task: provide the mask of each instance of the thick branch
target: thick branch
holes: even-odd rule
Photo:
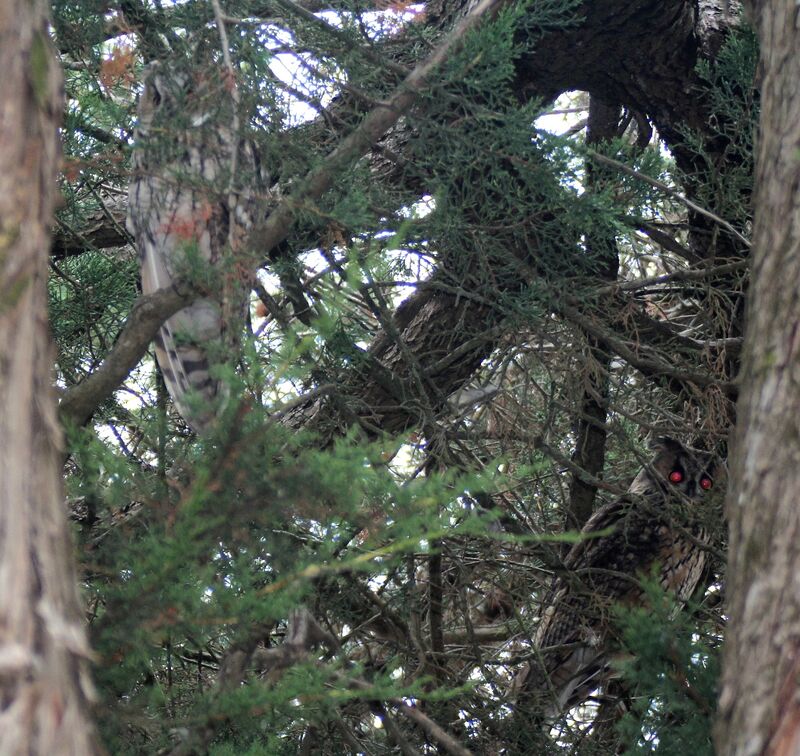
[[[197,295],[173,289],[162,289],[148,296],[140,298],[134,305],[126,323],[114,346],[98,369],[88,377],[65,392],[60,403],[60,414],[62,421],[80,426],[87,422],[94,412],[117,388],[141,359],[161,326],[169,317],[191,303]]]
[[[125,233],[126,206],[118,205],[98,212],[89,217],[80,228],[73,228],[62,222],[58,222],[53,237],[50,253],[53,258],[58,259],[79,255],[91,249],[103,249],[126,246],[130,241],[130,237]]]

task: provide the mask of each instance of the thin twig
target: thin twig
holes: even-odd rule
[[[636,170],[619,161],[589,149],[586,153],[598,162],[615,168],[633,177],[643,181],[663,191],[690,209],[712,220],[730,232],[749,249],[752,243],[737,230],[730,223],[714,213],[698,205],[667,185]]]
[[[230,158],[230,171],[227,190],[228,198],[228,210],[230,221],[228,231],[228,240],[230,248],[235,249],[238,228],[235,222],[238,199],[235,185],[238,166],[238,158],[241,135],[241,128],[239,112],[240,108],[240,97],[234,69],[229,50],[229,44],[221,7],[218,0],[211,0],[221,44],[221,50],[226,71],[225,89],[229,91],[233,107],[233,112],[231,124],[232,138],[232,148]]]
[[[299,182],[297,190],[281,202],[272,212],[264,224],[251,235],[249,247],[267,252],[286,238],[298,215],[305,205],[318,199],[334,185],[335,181],[343,176],[353,163],[364,155],[415,103],[427,84],[429,77],[448,57],[464,38],[484,17],[494,12],[500,6],[500,0],[481,0],[473,10],[459,22],[442,43],[422,62],[414,68],[388,100],[374,108],[354,131],[340,142],[319,167],[309,172],[303,180]]]
[[[686,281],[697,281],[747,269],[750,264],[750,260],[740,260],[730,263],[698,269],[677,271],[673,273],[607,285],[592,291],[594,295],[613,293],[617,291],[633,291],[644,288],[661,285],[666,283]]]
[[[451,735],[416,707],[408,704],[401,699],[391,698],[386,701],[422,729],[425,733],[448,753],[458,756],[474,756],[472,751],[463,746]],[[347,678],[346,683],[350,686],[362,691],[368,691],[373,689],[372,685],[366,681],[355,678]],[[345,680],[343,676],[336,675],[337,679]]]
[[[279,421],[295,408],[313,400],[321,396],[329,394],[333,392],[337,389],[337,385],[328,383],[330,384],[324,384],[312,390],[302,394],[288,401],[277,411],[270,416],[275,421]]]
[[[417,708],[402,702],[396,703],[398,711],[419,726],[430,738],[434,740],[448,753],[458,756],[473,756],[473,752],[463,746],[452,736]]]
[[[641,356],[621,338],[606,331],[590,318],[584,315],[578,306],[563,305],[558,308],[560,314],[589,333],[608,349],[614,352],[631,365],[645,374],[665,377],[677,381],[681,384],[694,384],[701,387],[715,386],[731,399],[738,397],[738,389],[734,382],[720,380],[709,373],[705,373],[682,370],[675,367],[673,363],[668,363],[656,357],[649,358]]]

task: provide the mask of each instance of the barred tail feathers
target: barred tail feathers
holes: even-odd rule
[[[222,316],[218,305],[209,299],[200,299],[169,318],[160,329],[155,341],[156,358],[161,369],[167,388],[181,415],[196,432],[200,433],[206,430],[215,417],[219,398],[224,397],[225,391],[220,381],[211,376],[211,363],[208,352],[208,346],[219,345],[223,329]],[[171,286],[174,281],[166,266],[164,258],[146,245],[140,245],[142,291],[146,294]],[[196,397],[190,401],[189,395],[195,393]]]

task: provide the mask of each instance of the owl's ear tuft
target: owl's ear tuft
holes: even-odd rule
[[[655,453],[659,453],[667,451],[674,453],[686,452],[685,446],[678,441],[670,437],[663,436],[652,439],[649,443],[650,450]]]

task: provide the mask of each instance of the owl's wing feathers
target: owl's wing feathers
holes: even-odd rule
[[[137,200],[131,199],[131,209],[139,208],[131,225],[136,237],[140,260],[142,290],[145,295],[174,285],[186,266],[185,251],[188,244],[196,244],[199,259],[215,263],[213,246],[225,243],[219,239],[212,240],[208,230],[197,230],[198,221],[208,213],[206,208],[201,214],[197,208],[198,202],[190,188],[180,190],[163,186],[164,182],[151,176],[149,180],[139,180],[132,183],[132,190],[137,192]],[[201,298],[169,318],[160,329],[155,341],[156,357],[168,389],[181,415],[198,431],[205,430],[215,415],[215,400],[225,394],[220,382],[211,376],[212,366],[209,349],[213,344],[219,358],[222,348],[221,340],[226,328],[220,305],[210,298]],[[146,205],[142,203],[142,195],[145,191],[152,194]],[[196,241],[186,239],[190,231],[198,232]]]
[[[246,305],[248,288],[240,272],[223,269],[219,263],[242,242],[256,212],[256,191],[231,194],[227,177],[234,162],[243,175],[255,178],[254,150],[230,130],[229,123],[217,123],[226,111],[213,103],[207,92],[187,92],[186,77],[166,74],[161,64],[153,64],[146,74],[132,159],[133,172],[129,188],[128,226],[136,240],[141,266],[142,290],[144,295],[175,284],[177,278],[188,273],[192,260],[219,267],[213,292],[172,316],[163,325],[156,340],[156,356],[169,391],[181,415],[199,433],[209,427],[225,394],[225,387],[213,373],[213,364],[224,361],[234,346]],[[209,113],[183,112],[183,123],[178,117],[189,104],[218,109]]]
[[[549,692],[545,715],[551,717],[584,699],[607,677],[607,657],[606,641],[611,609],[615,604],[632,602],[640,594],[635,575],[648,571],[657,555],[661,529],[647,514],[648,507],[634,497],[623,497],[600,508],[588,521],[582,532],[582,538],[572,548],[564,560],[564,573],[555,579],[543,602],[544,610],[533,642],[539,657],[531,662],[519,689],[521,693]]]

